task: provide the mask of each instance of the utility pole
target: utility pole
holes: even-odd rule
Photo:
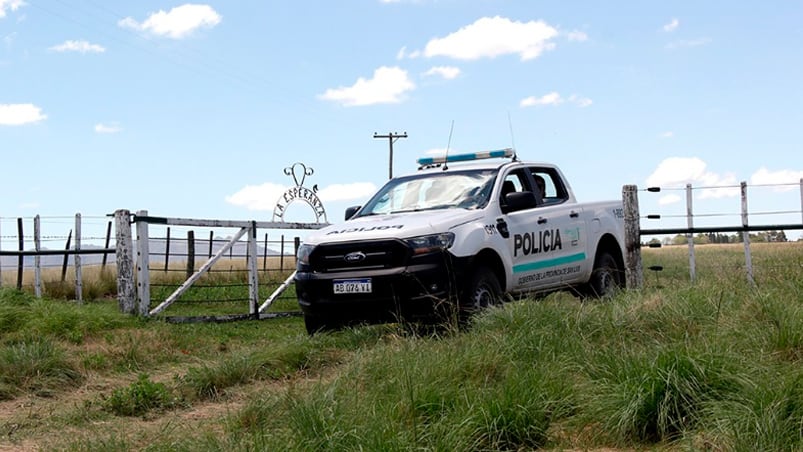
[[[408,136],[406,132],[399,134],[392,132],[385,135],[380,135],[375,132],[373,136],[375,139],[380,138],[389,140],[389,179],[392,179],[393,175],[393,144],[397,139],[402,138],[407,138]]]

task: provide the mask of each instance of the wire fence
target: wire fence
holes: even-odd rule
[[[640,247],[648,248],[639,267],[629,269],[634,277],[628,281],[634,283],[642,276],[646,282],[673,281],[679,278],[694,281],[698,278],[698,269],[709,275],[744,275],[751,284],[772,280],[791,271],[792,277],[800,277],[803,269],[803,241],[791,246],[789,235],[803,229],[803,178],[799,183],[749,184],[692,187],[690,183],[683,187],[651,187],[639,190],[636,186],[624,186],[625,207],[636,226],[628,229],[639,236],[628,240],[638,244],[638,257],[631,255],[628,260],[641,260]],[[734,196],[734,190],[741,207],[732,211],[700,211],[694,202],[721,196]],[[645,201],[663,208],[661,213],[641,213],[638,205]],[[758,197],[756,188],[775,193],[786,193],[786,196]],[[794,188],[800,191],[799,209],[789,209],[794,201]],[[751,210],[747,207],[757,199],[763,206]],[[682,197],[671,194],[681,190],[685,195],[685,206]],[[685,226],[677,224],[679,219],[685,219]],[[778,209],[767,208],[765,203],[770,203]],[[652,275],[639,275],[644,269]],[[678,206],[685,208],[685,212],[677,212]],[[651,198],[656,196],[661,197],[658,202]],[[753,198],[747,199],[752,192]]]
[[[72,217],[65,216],[45,217],[0,217],[0,287],[10,287],[56,298],[72,299],[81,302],[86,298],[116,297],[116,239],[109,216],[84,216],[79,213]],[[154,306],[163,301],[205,262],[230,241],[231,229],[199,228],[151,225],[152,236],[148,238],[148,259]],[[241,306],[249,297],[247,240],[237,240],[207,274],[182,297],[178,310],[187,305]],[[301,238],[273,230],[262,233],[257,245],[258,261],[259,296],[266,297],[295,269],[295,255]],[[276,306],[286,309],[296,309],[294,292],[290,290],[278,295]]]

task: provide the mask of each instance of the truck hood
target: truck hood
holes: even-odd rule
[[[473,221],[482,217],[481,213],[475,210],[453,209],[446,210],[433,210],[361,217],[338,224],[329,226],[311,233],[305,238],[304,243],[313,245],[350,241],[395,238],[408,238],[431,234],[446,232],[460,225]]]

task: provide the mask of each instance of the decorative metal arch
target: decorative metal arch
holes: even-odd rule
[[[288,206],[294,202],[299,201],[304,202],[312,208],[316,218],[316,223],[326,223],[327,221],[325,209],[320,199],[317,195],[317,184],[310,189],[303,186],[307,176],[311,176],[314,172],[313,168],[307,166],[300,162],[296,162],[291,166],[284,169],[285,175],[291,176],[295,184],[294,186],[286,190],[279,198],[274,208],[273,217],[273,221],[285,222],[284,215]]]

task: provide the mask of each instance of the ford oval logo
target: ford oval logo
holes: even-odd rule
[[[352,263],[363,261],[366,257],[366,256],[363,252],[359,251],[355,252],[353,252],[349,253],[344,256],[344,260],[347,262]]]

